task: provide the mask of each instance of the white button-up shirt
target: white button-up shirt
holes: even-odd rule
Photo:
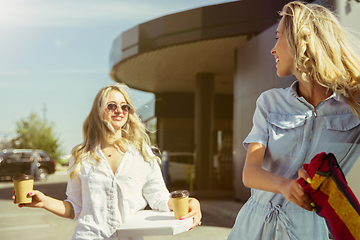
[[[95,161],[91,156],[89,160],[82,160],[82,167],[77,179],[69,179],[66,193],[68,197],[66,201],[68,201],[73,205],[75,213],[75,218],[78,222],[72,239],[117,239],[116,234],[116,229],[132,215],[138,211],[145,208],[147,204],[153,209],[163,211],[169,211],[168,207],[169,193],[164,183],[159,165],[156,161],[146,162],[142,156],[139,150],[132,146],[130,146],[119,165],[115,174],[113,173],[107,160],[102,152],[100,147],[96,149],[96,154],[102,159],[101,163]],[[70,166],[72,166],[74,160],[70,158]],[[134,238],[125,238],[128,239],[136,239]]]

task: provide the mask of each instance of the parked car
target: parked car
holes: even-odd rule
[[[170,152],[164,151],[163,153],[163,157],[162,162],[167,161],[167,168],[168,166],[167,172],[168,174],[167,179],[170,184],[176,181],[185,181],[189,179],[190,178],[194,178],[195,159],[194,154],[195,153],[181,152]]]
[[[31,174],[30,164],[30,157],[32,153],[32,149],[3,149],[0,153],[0,179],[10,180],[14,175],[21,174]],[[49,174],[53,174],[56,170],[56,164],[55,162],[46,151],[36,150],[40,156],[42,160],[38,163],[39,175],[39,180],[43,181],[47,180]]]

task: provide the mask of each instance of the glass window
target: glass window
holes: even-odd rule
[[[23,153],[23,158],[30,158],[31,157],[31,153]]]
[[[21,157],[21,153],[14,153],[10,155],[9,158],[10,159],[14,161],[20,161]]]
[[[145,124],[148,129],[150,132],[148,133],[150,138],[152,146],[153,145],[157,145],[156,140],[156,132],[157,122],[157,118],[155,117],[153,118],[152,118],[146,121]]]
[[[183,156],[179,155],[181,156],[170,156],[170,160],[168,161],[172,162],[186,164],[194,164],[194,160],[193,156]]]
[[[47,156],[48,155],[44,153],[40,153],[40,156],[42,160],[46,160],[44,159],[48,160],[51,159]]]

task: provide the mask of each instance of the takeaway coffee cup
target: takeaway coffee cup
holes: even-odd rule
[[[32,202],[32,197],[27,194],[33,190],[34,178],[34,176],[32,175],[19,174],[21,175],[17,175],[13,176],[13,180],[15,191],[16,198],[16,202],[17,204],[30,203]]]
[[[189,192],[186,190],[178,190],[170,193],[171,201],[172,204],[175,217],[175,219],[180,219],[180,218],[188,213],[188,204]]]

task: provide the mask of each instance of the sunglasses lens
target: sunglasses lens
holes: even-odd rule
[[[107,106],[107,109],[110,111],[115,111],[117,107],[117,105],[113,103],[109,103]]]
[[[129,112],[130,108],[130,106],[126,104],[127,105],[122,105],[121,108],[123,112]]]

